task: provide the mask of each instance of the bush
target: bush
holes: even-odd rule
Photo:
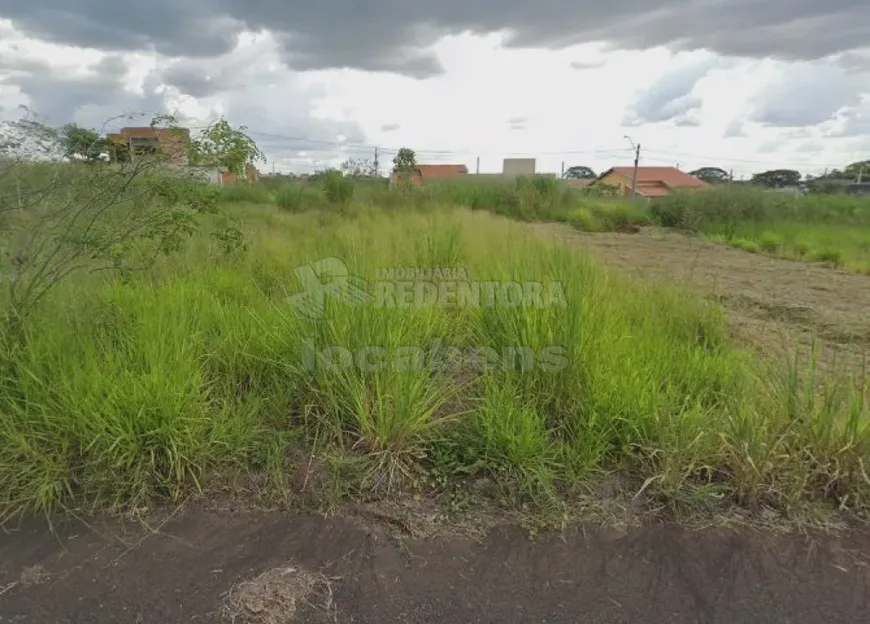
[[[277,190],[275,197],[276,204],[280,208],[292,212],[298,212],[302,210],[303,202],[303,187],[299,185],[287,185]]]
[[[783,238],[774,232],[764,232],[759,242],[759,245],[761,249],[768,252],[775,253],[779,251],[783,244]]]
[[[825,249],[816,252],[814,255],[814,259],[820,262],[826,262],[831,263],[837,266],[842,266],[842,255],[840,250],[832,249]]]
[[[280,188],[276,193],[275,201],[280,209],[290,212],[300,212],[320,206],[324,203],[322,193],[316,188],[299,184],[289,184]]]
[[[675,193],[669,196],[653,202],[650,211],[654,221],[663,226],[694,231],[699,228],[699,215],[693,198],[687,193]]]
[[[222,201],[229,203],[243,203],[266,204],[271,203],[273,199],[271,194],[267,188],[258,184],[238,183],[220,188],[220,197]]]
[[[321,188],[327,200],[331,203],[340,204],[348,202],[352,197],[354,189],[354,185],[352,181],[346,177],[338,170],[328,170],[322,174],[320,182]]]
[[[732,240],[731,245],[736,248],[752,253],[759,253],[761,249],[758,244],[753,241],[746,239],[740,238]]]

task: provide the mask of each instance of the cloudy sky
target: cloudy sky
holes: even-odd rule
[[[221,116],[250,130],[278,170],[312,171],[351,157],[371,157],[377,145],[384,170],[398,146],[414,147],[421,162],[463,162],[484,172],[499,171],[504,156],[536,156],[539,171],[558,171],[562,165],[588,165],[597,170],[632,161],[628,137],[642,145],[642,164],[733,168],[736,177],[780,165],[813,173],[870,156],[870,4],[865,0],[616,0],[588,2],[573,0],[442,0],[433,3],[416,0],[153,0],[128,4],[117,0],[0,0],[0,120],[20,117],[23,104],[48,123],[75,122],[93,127],[118,125],[117,115],[137,114],[136,124],[168,111],[195,128]]]

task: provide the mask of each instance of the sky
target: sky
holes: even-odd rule
[[[99,129],[148,124],[154,115],[169,113],[196,130],[221,117],[247,130],[270,159],[260,170],[305,173],[336,165],[349,158],[373,158],[376,147],[383,172],[400,146],[415,149],[420,163],[465,163],[471,171],[499,172],[505,157],[536,157],[539,172],[560,172],[563,166],[586,165],[597,171],[632,164],[632,145],[641,145],[641,165],[677,166],[686,171],[707,165],[734,171],[735,180],[770,168],[793,168],[810,175],[870,157],[870,4],[865,0],[621,0],[586,2],[575,0],[441,0],[437,3],[414,0],[246,0],[154,0],[132,3],[105,0],[0,0],[0,121],[33,116],[53,126],[71,122]]]

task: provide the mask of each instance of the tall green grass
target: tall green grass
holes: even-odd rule
[[[468,178],[430,182],[424,185],[399,185],[391,187],[383,180],[356,180],[342,176],[337,172],[326,172],[313,181],[299,181],[224,188],[224,197],[228,203],[246,202],[254,204],[273,203],[290,212],[300,212],[333,207],[346,212],[372,207],[397,210],[425,210],[447,205],[489,212],[523,221],[547,221],[567,223],[583,231],[629,231],[650,223],[650,217],[644,206],[616,198],[603,196],[594,190],[573,189],[552,178],[542,177],[524,177],[509,179]]]
[[[792,259],[826,262],[860,272],[870,273],[870,201],[864,198],[832,195],[814,195],[795,197],[750,188],[713,189],[700,193],[676,193],[653,204],[651,208],[653,219],[666,226],[700,231],[713,241],[727,243],[735,247],[755,252],[762,251]]]
[[[673,506],[732,503],[770,506],[787,512],[813,500],[866,512],[870,487],[863,470],[870,456],[865,387],[766,372],[730,344],[720,309],[682,291],[632,281],[598,266],[577,250],[532,234],[525,226],[483,211],[434,207],[421,211],[359,207],[346,217],[330,211],[291,214],[278,208],[237,206],[250,245],[229,253],[203,234],[180,253],[121,283],[106,274],[79,278],[52,292],[29,322],[23,341],[5,345],[0,361],[0,517],[76,506],[121,507],[181,497],[229,468],[272,475],[270,489],[293,489],[292,475],[322,457],[325,464],[343,466],[339,479],[369,497],[429,482],[447,488],[485,475],[512,499],[546,505],[589,489],[605,474],[618,471],[631,489]],[[372,288],[381,268],[464,268],[472,281],[539,282],[544,290],[560,285],[565,305],[381,307],[375,299],[353,307],[327,297],[323,321],[299,317],[286,299],[302,290],[296,268],[332,256],[340,259]],[[464,360],[444,369],[395,366],[397,354],[403,359],[511,347],[539,352],[551,346],[563,348],[568,367],[476,368]],[[311,356],[336,346],[356,351],[370,346],[385,349],[394,365],[378,368],[310,366]]]

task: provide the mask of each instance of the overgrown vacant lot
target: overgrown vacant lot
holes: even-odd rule
[[[708,300],[721,303],[726,310],[728,325],[740,344],[781,364],[800,345],[798,352],[805,360],[814,348],[817,361],[830,369],[862,374],[870,347],[870,277],[845,270],[838,270],[820,263],[799,263],[766,255],[754,255],[738,249],[714,244],[704,238],[659,228],[646,228],[639,234],[628,236],[611,233],[588,235],[571,228],[550,224],[539,224],[535,227],[545,236],[577,245],[605,264],[642,280],[690,287]]]
[[[661,225],[699,231],[711,241],[724,244],[753,253],[762,253],[791,259],[823,263],[870,275],[870,199],[840,195],[812,195],[800,197],[768,192],[758,188],[722,187],[699,193],[677,193],[652,206],[652,220]]]
[[[228,245],[219,221],[153,267],[126,275],[78,273],[52,290],[28,318],[21,340],[5,343],[0,390],[0,500],[3,516],[66,507],[139,505],[151,500],[176,500],[194,491],[234,485],[227,475],[247,473],[263,495],[293,504],[305,490],[326,502],[417,493],[462,502],[473,484],[490,483],[484,495],[508,507],[529,502],[537,509],[570,509],[574,500],[602,495],[601,483],[617,484],[617,491],[674,510],[742,506],[796,514],[815,504],[867,512],[870,501],[867,387],[850,377],[812,378],[803,367],[770,368],[732,342],[722,309],[689,291],[630,278],[600,266],[574,246],[535,233],[527,225],[469,209],[380,209],[289,214],[272,207],[237,206],[234,211],[249,245]],[[395,268],[464,268],[470,281],[539,284],[545,305],[514,304],[510,296],[480,305],[388,305],[376,296],[363,300],[326,296],[323,318],[304,318],[287,299],[312,287],[298,268],[327,258],[339,259],[373,296],[380,271]],[[500,356],[483,367],[473,356],[483,347]],[[565,297],[547,297],[556,283]]]

